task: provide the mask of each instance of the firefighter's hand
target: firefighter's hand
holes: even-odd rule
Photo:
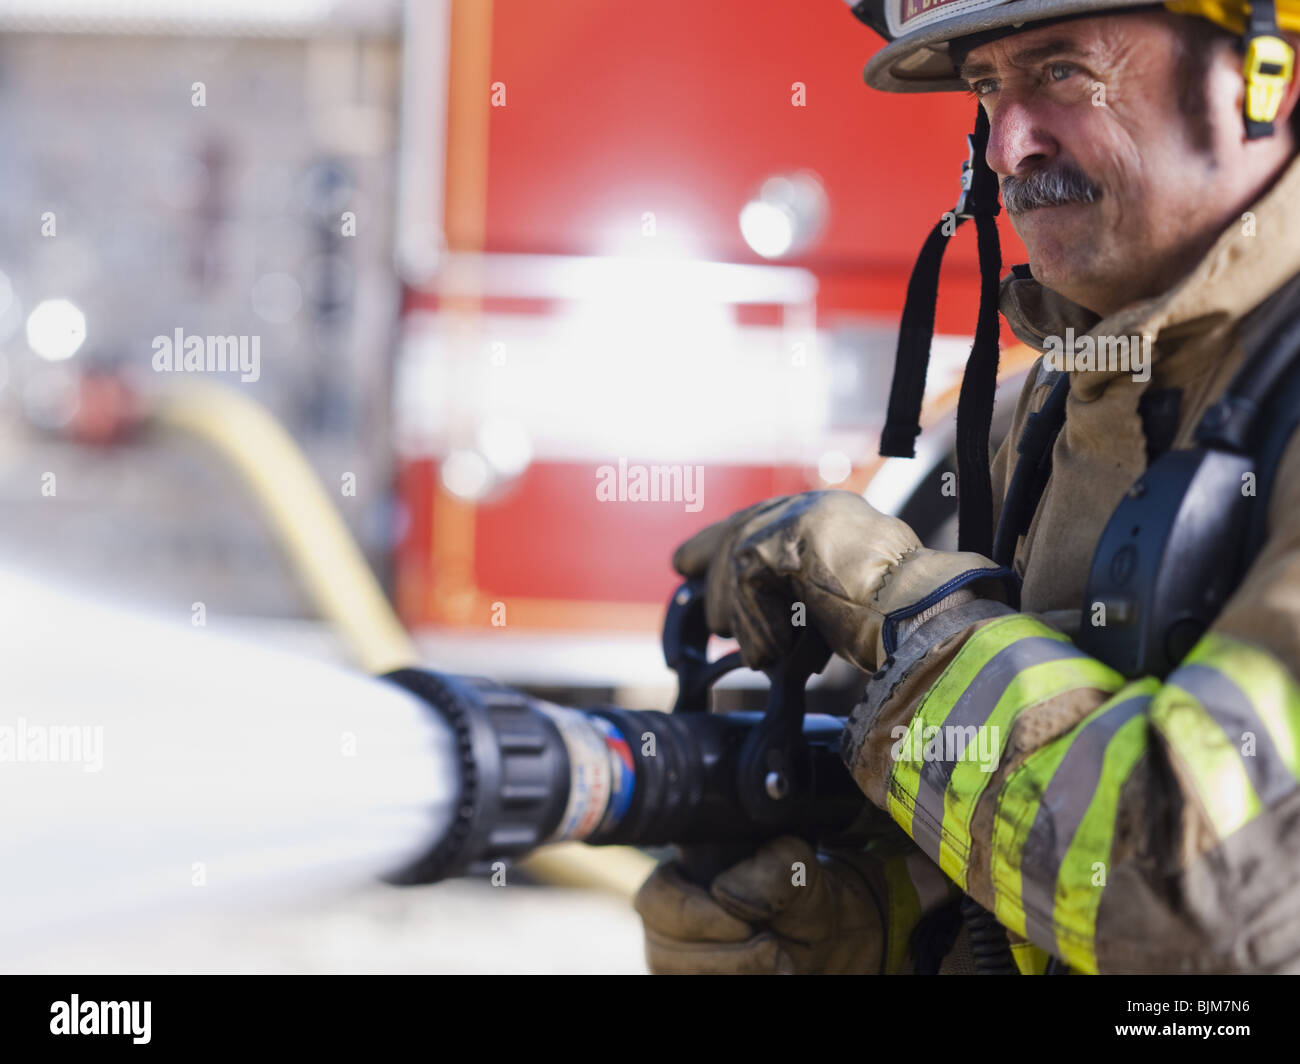
[[[654,974],[874,974],[881,969],[884,947],[884,917],[854,859],[825,856],[823,865],[809,843],[794,837],[781,837],[762,846],[755,856],[718,875],[707,889],[688,883],[674,864],[661,864],[641,888],[634,902],[645,928],[647,963]]]
[[[874,671],[887,653],[882,643],[882,626],[887,618],[896,623],[918,615],[933,591],[972,570],[996,570],[994,563],[977,554],[926,550],[907,523],[877,511],[857,493],[826,489],[776,498],[754,505],[704,529],[676,549],[672,566],[685,577],[705,577],[707,622],[712,633],[737,638],[743,660],[750,668],[767,668],[789,652],[805,624],[817,629],[836,653],[864,671]]]

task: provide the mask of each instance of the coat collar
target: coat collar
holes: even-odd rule
[[[1019,268],[1002,281],[999,307],[1017,339],[1042,352],[1046,336],[1065,336],[1068,328],[1076,335],[1150,337],[1156,362],[1168,348],[1218,325],[1241,318],[1300,271],[1300,160],[1298,156],[1264,195],[1238,220],[1226,229],[1194,270],[1162,295],[1133,303],[1103,319],[1040,284]],[[1071,392],[1086,401],[1097,396],[1123,371],[1096,370],[1072,372]]]

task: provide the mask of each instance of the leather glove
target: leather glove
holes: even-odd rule
[[[1002,577],[1006,572],[984,556],[972,553],[927,550],[905,522],[877,511],[858,494],[824,489],[766,500],[705,528],[676,549],[672,566],[684,577],[705,577],[707,622],[712,633],[736,637],[746,666],[765,669],[789,652],[804,623],[814,626],[835,652],[865,672],[874,672],[894,648],[896,623],[924,612],[982,573]],[[1001,590],[988,588],[997,598]]]
[[[880,971],[884,952],[884,916],[860,866],[867,858],[823,855],[824,865],[808,842],[788,835],[765,843],[754,856],[717,875],[708,889],[689,883],[672,863],[660,864],[638,892],[634,903],[645,927],[647,963],[654,974],[868,974]]]

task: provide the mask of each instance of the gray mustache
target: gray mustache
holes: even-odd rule
[[[1009,214],[1016,214],[1043,207],[1094,202],[1102,197],[1102,190],[1079,169],[1070,164],[1047,170],[1037,171],[1025,177],[1006,177],[1000,186],[1003,203]]]

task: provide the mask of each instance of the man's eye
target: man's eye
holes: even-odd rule
[[[985,96],[996,90],[997,84],[996,79],[986,78],[970,82],[970,90],[972,94],[978,97]]]
[[[1048,69],[1051,80],[1056,81],[1062,81],[1067,79],[1075,73],[1076,68],[1071,64],[1063,62],[1050,64]]]

